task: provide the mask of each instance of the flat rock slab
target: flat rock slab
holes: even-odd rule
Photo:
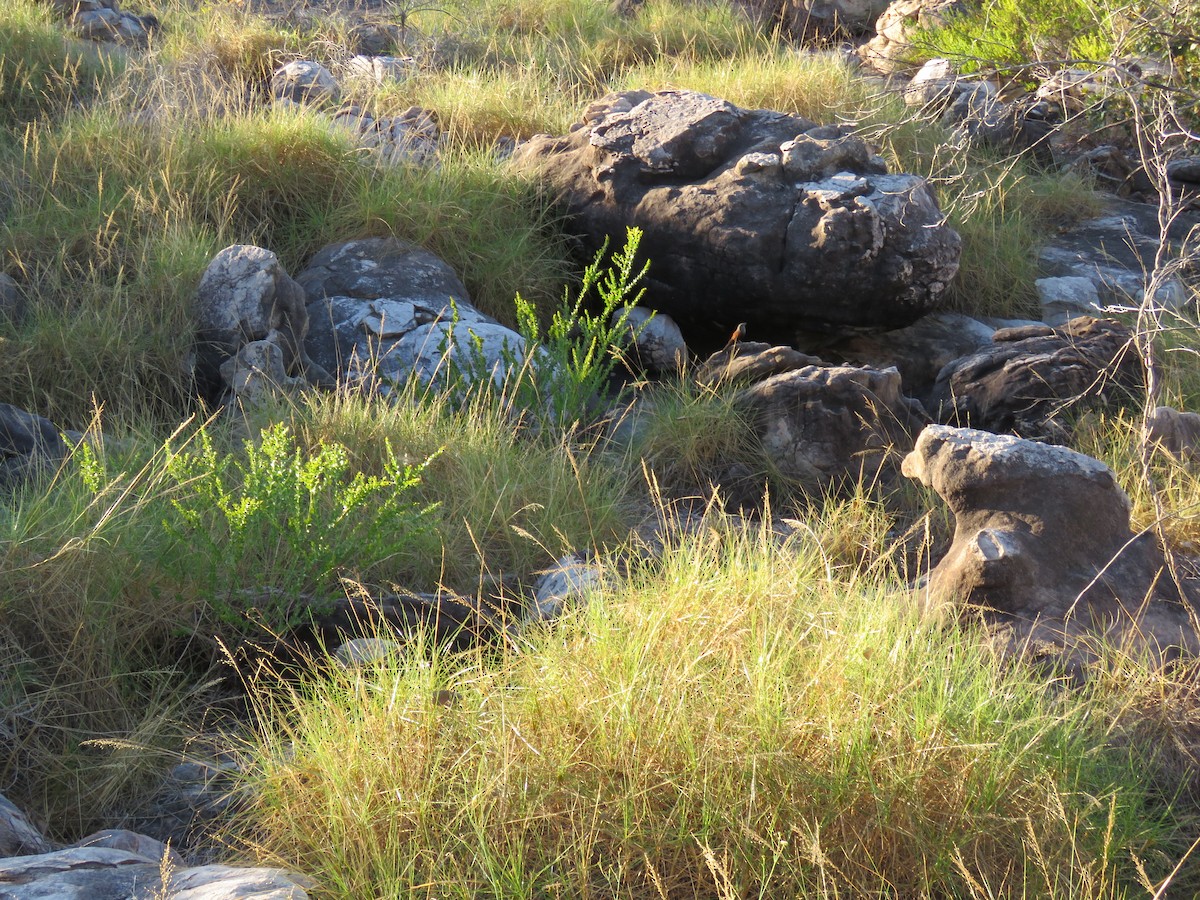
[[[1064,232],[1041,250],[1039,260],[1042,271],[1047,276],[1088,278],[1096,287],[1100,302],[1110,305],[1125,306],[1142,300],[1148,273],[1154,270],[1162,236],[1157,206],[1112,198],[1107,200],[1102,215],[1084,221]],[[1190,212],[1182,215],[1173,222],[1167,233],[1171,258],[1180,253],[1191,229],[1200,223],[1200,214]],[[1182,301],[1182,288],[1176,281],[1168,289],[1168,296],[1158,300],[1168,306]]]
[[[307,900],[310,882],[301,876],[278,869],[237,867],[217,865],[172,871],[157,860],[126,850],[86,847],[0,860],[0,900],[172,900]]]

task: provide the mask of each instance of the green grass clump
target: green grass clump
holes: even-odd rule
[[[541,896],[1038,896],[1129,897],[1169,872],[1190,827],[1156,805],[1140,750],[1106,740],[1114,697],[1064,693],[1020,667],[1006,669],[967,631],[922,620],[885,583],[830,568],[812,539],[782,543],[716,526],[670,546],[659,563],[639,570],[548,633],[532,636],[497,665],[469,655],[436,657],[431,664],[409,657],[260,695],[267,727],[252,752],[259,799],[247,825],[260,858],[312,873],[330,896],[536,897]]]
[[[61,26],[55,23],[50,5],[24,0],[4,0],[0,5],[0,120],[3,129],[8,130],[47,114],[59,113],[70,104],[88,99],[119,66],[100,51],[86,43],[69,39]]]

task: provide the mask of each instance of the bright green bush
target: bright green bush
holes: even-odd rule
[[[166,471],[185,492],[171,502],[178,519],[166,524],[199,552],[193,565],[212,582],[214,611],[228,624],[239,625],[249,618],[277,633],[302,622],[308,610],[295,611],[296,596],[318,590],[333,598],[339,574],[364,577],[387,565],[392,575],[403,570],[405,557],[434,550],[427,517],[431,509],[410,499],[424,466],[402,463],[389,448],[382,475],[351,474],[348,450],[338,443],[321,443],[310,455],[300,450],[286,426],[274,425],[263,431],[259,442],[246,442],[244,461],[232,454],[219,454],[205,429],[199,433],[197,447],[172,453]]]

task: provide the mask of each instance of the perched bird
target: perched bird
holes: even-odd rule
[[[723,348],[723,352],[729,350],[744,339],[746,331],[746,323],[742,322],[737,325]]]

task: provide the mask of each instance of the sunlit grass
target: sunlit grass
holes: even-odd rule
[[[902,592],[850,570],[832,569],[809,536],[789,541],[728,529],[718,520],[589,602],[549,633],[533,634],[499,661],[475,656],[404,656],[281,691],[263,683],[264,732],[252,752],[258,800],[248,830],[259,858],[312,872],[330,896],[814,896],[1137,896],[1138,884],[1167,874],[1177,827],[1155,815],[1135,749],[1108,743],[1103,722],[1120,708],[1115,695],[1064,696],[1022,668],[1006,669],[967,631],[920,619]]]

